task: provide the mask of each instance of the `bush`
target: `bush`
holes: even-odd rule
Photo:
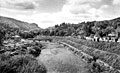
[[[104,71],[104,69],[102,69],[100,65],[97,63],[93,61],[90,65],[89,68],[91,73],[100,73]]]
[[[117,58],[114,64],[113,63],[113,67],[120,70],[120,58]]]
[[[29,48],[29,54],[31,54],[35,57],[39,56],[41,52],[41,50],[38,46],[34,46],[33,48],[32,46],[30,50]]]
[[[7,53],[2,53],[4,54],[0,54],[0,62],[8,60],[11,58],[9,54]],[[0,63],[0,65],[1,65],[1,64]]]
[[[19,56],[14,56],[9,59],[10,60],[6,60],[4,61],[0,60],[0,73],[46,73],[47,71],[45,67],[42,63],[38,64],[37,59],[36,61],[33,57],[26,55],[27,56],[21,55],[17,55]]]

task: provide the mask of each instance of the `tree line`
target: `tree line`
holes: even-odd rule
[[[17,34],[17,35],[21,36],[21,37],[26,39],[27,38],[33,38],[39,35],[52,36],[79,36],[77,35],[87,36],[98,35],[96,36],[102,37],[106,36],[110,33],[114,32],[119,35],[116,37],[120,37],[120,18],[118,18],[111,20],[99,21],[83,22],[77,24],[65,23],[66,22],[59,24],[58,24],[51,28],[43,29],[39,29],[28,31],[27,32],[19,29],[20,28],[13,28],[6,24],[2,23],[0,23],[1,27],[0,28],[0,42],[1,44],[3,39],[7,39],[12,36]]]

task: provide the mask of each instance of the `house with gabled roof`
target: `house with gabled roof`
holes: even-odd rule
[[[11,39],[13,39],[15,42],[20,41],[21,41],[21,37],[18,35],[14,35],[16,36],[12,36]]]
[[[120,38],[119,37],[117,42],[120,42]]]
[[[108,34],[108,36],[107,36],[109,41],[111,42],[115,42],[116,41],[117,33],[115,32],[111,32],[113,33]]]

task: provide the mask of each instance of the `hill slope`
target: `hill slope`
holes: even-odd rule
[[[51,32],[50,35],[64,36],[79,35],[83,35],[87,36],[98,35],[101,37],[107,36],[109,34],[113,32],[118,33],[119,33],[120,36],[120,17],[117,17],[119,18],[115,18],[110,20],[97,21],[93,21],[83,22],[76,24],[66,23],[62,23],[58,25],[56,25],[52,28],[48,28],[47,30],[49,30]]]
[[[29,23],[21,21],[11,18],[0,16],[0,23],[7,24],[11,27],[15,28],[19,28],[21,30],[27,30],[40,29],[37,24],[33,23]]]

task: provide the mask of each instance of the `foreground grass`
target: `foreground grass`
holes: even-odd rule
[[[33,57],[29,55],[18,55],[10,57],[9,55],[5,54],[0,54],[0,73],[46,73],[47,72],[45,66],[41,63],[38,64],[37,60]]]

